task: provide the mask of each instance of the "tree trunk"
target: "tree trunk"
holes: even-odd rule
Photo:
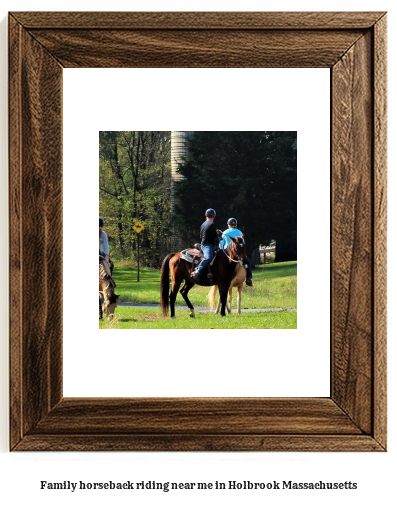
[[[125,255],[125,247],[124,232],[122,220],[122,216],[120,215],[119,214],[117,224],[118,228],[119,242],[122,259]]]

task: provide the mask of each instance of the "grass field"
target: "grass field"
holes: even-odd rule
[[[136,307],[117,307],[115,317],[112,321],[100,321],[100,328],[105,329],[265,329],[296,328],[297,317],[297,313],[285,311],[281,312],[255,313],[243,313],[240,315],[233,313],[223,318],[219,315],[214,315],[213,312],[196,312],[196,318],[190,318],[189,314],[187,310],[180,310],[176,312],[177,319],[164,318],[159,310]]]
[[[100,321],[99,326],[104,329],[108,328],[117,329],[170,329],[177,328],[181,329],[194,328],[202,329],[206,328],[223,329],[235,328],[250,329],[279,328],[297,328],[297,315],[296,311],[232,314],[224,318],[209,312],[196,312],[196,319],[190,318],[187,310],[176,310],[177,319],[164,318],[159,309],[119,306],[116,310],[114,321]],[[254,287],[244,287],[242,297],[242,308],[252,309],[267,308],[274,308],[286,310],[295,310],[297,306],[297,262],[286,262],[258,266],[253,273]],[[140,282],[137,282],[137,270],[126,262],[120,262],[115,265],[113,276],[117,285],[116,292],[121,296],[120,301],[138,304],[159,304],[159,297],[160,271],[140,269]],[[189,292],[189,298],[195,307],[209,307],[208,298],[209,288],[196,286]],[[178,295],[175,305],[184,306],[182,296]],[[234,297],[233,303],[234,313],[236,306],[236,298]]]

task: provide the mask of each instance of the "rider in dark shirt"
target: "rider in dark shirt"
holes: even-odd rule
[[[219,240],[217,230],[215,225],[213,221],[207,220],[201,225],[200,232],[201,244],[204,245],[217,245],[217,244]]]
[[[192,274],[194,281],[197,281],[203,269],[209,265],[213,259],[214,247],[218,245],[218,234],[215,226],[214,221],[216,214],[215,209],[208,209],[205,214],[206,220],[202,225],[200,229],[201,249],[204,254],[204,258],[196,269]],[[213,278],[211,272],[207,275],[211,282]]]

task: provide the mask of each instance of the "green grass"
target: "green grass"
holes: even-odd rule
[[[190,328],[201,329],[280,329],[297,328],[297,313],[286,311],[278,312],[231,314],[224,318],[211,312],[196,312],[196,319],[190,318],[188,310],[176,310],[176,319],[164,318],[160,310],[154,309],[134,307],[120,307],[116,309],[115,319],[111,321],[100,321],[99,325],[100,329],[186,329]],[[285,310],[297,308],[297,262],[286,262],[258,266],[253,273],[254,287],[244,287],[242,297],[242,308],[256,309],[261,308],[280,308]],[[132,267],[128,262],[118,262],[115,267],[113,275],[117,285],[116,291],[121,297],[121,302],[129,302],[139,304],[159,304],[160,294],[160,272],[155,270],[140,269],[140,282],[137,282],[137,269]],[[189,293],[189,298],[195,307],[208,307],[208,287],[195,286]],[[185,306],[183,299],[179,294],[176,301],[176,306]],[[236,296],[232,302],[234,313],[236,306]]]
[[[100,329],[210,329],[293,329],[297,328],[297,312],[278,312],[254,313],[244,313],[240,315],[233,313],[223,318],[219,315],[215,315],[211,312],[196,312],[196,318],[190,318],[188,310],[179,310],[176,314],[177,319],[164,318],[159,310],[135,307],[117,307],[115,317],[112,321],[100,321],[99,325]]]
[[[242,296],[242,308],[273,308],[296,309],[297,299],[297,265],[296,261],[257,266],[253,273],[253,288],[244,286]],[[140,269],[140,282],[137,282],[137,270],[128,263],[124,262],[115,265],[113,276],[117,286],[116,291],[121,297],[122,302],[159,304],[160,294],[160,271]],[[208,306],[208,299],[209,287],[194,286],[189,293],[189,298],[194,306]],[[178,294],[176,305],[184,305],[183,297]],[[236,303],[236,297],[233,302]]]

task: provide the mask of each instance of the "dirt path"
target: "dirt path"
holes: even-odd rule
[[[248,309],[244,309],[243,307],[240,311],[248,313],[260,313],[277,312],[281,312],[285,311],[290,312],[295,312],[298,310],[294,309],[272,308]],[[125,307],[138,307],[152,309],[160,309],[160,305],[152,304],[140,304],[130,303],[124,302],[126,303],[118,303],[118,306]],[[208,307],[194,307],[196,311],[208,312],[212,310]],[[187,306],[175,306],[175,310],[188,310]],[[238,310],[233,307],[232,312],[234,313]]]

